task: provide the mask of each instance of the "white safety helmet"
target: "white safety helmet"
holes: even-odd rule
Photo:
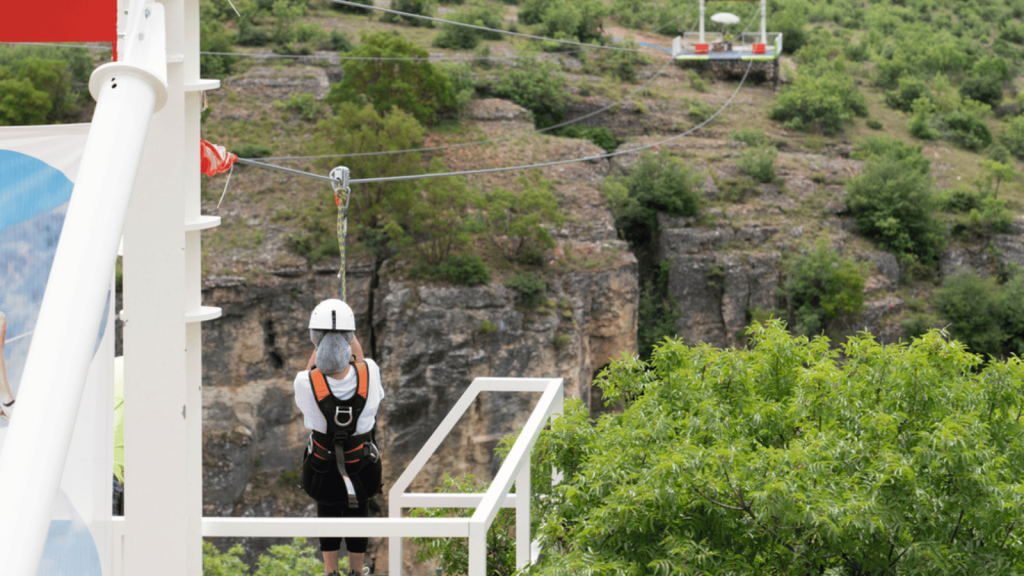
[[[316,306],[311,315],[309,329],[314,330],[341,331],[355,331],[356,327],[353,311],[346,303],[338,299],[326,299]]]

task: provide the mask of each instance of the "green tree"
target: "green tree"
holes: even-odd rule
[[[1007,337],[1002,320],[1002,310],[1005,303],[1005,294],[1002,288],[994,278],[982,278],[972,271],[947,278],[934,295],[936,309],[944,319],[950,322],[950,332],[975,352],[980,354],[1001,355]]]
[[[794,83],[779,95],[769,115],[771,119],[784,122],[785,127],[796,130],[807,130],[816,129],[827,135],[842,131],[846,123],[856,116],[867,116],[866,100],[847,71],[845,64],[841,62],[820,64],[801,70]]]
[[[515,522],[515,515],[512,509],[502,508],[498,512],[487,534],[487,556],[486,560],[488,576],[512,576],[515,572],[516,553],[514,532]],[[412,543],[419,546],[416,556],[418,562],[432,561],[437,563],[444,574],[466,574],[468,570],[468,541],[464,538],[411,538]],[[436,491],[444,493],[484,493],[488,487],[488,483],[478,483],[472,474],[459,479],[454,479],[445,474],[442,487]],[[429,509],[412,509],[409,516],[431,518],[466,517],[472,514],[472,509],[427,508]]]
[[[518,66],[507,69],[499,77],[491,89],[494,96],[511,100],[515,103],[533,112],[535,125],[541,129],[561,122],[565,119],[565,112],[572,99],[568,92],[565,77],[552,62],[533,60],[522,60]]]
[[[53,107],[48,94],[35,88],[30,80],[22,78],[5,78],[0,80],[0,125],[25,125],[44,124]],[[5,68],[0,68],[0,76],[4,75]]]
[[[833,321],[848,318],[862,311],[864,306],[864,289],[865,276],[854,262],[843,258],[832,248],[822,241],[811,251],[794,257],[785,265],[786,279],[780,292],[787,300],[793,316],[797,321],[795,327],[798,332],[809,335],[818,334]]]
[[[337,116],[317,123],[307,150],[310,155],[345,154],[413,149],[422,146],[424,128],[409,114],[396,108],[385,114],[379,114],[370,104],[362,107],[346,103],[339,106]],[[415,200],[417,189],[414,181],[394,181],[353,185],[349,208],[349,238],[373,245],[372,251],[383,257],[390,249],[390,245],[401,240],[404,234],[400,227]],[[338,255],[333,189],[321,186],[315,202],[311,202],[300,218],[301,230],[289,238],[292,249],[314,262]],[[344,165],[350,168],[352,178],[396,176],[423,173],[419,153],[407,153],[352,157],[344,159]],[[325,174],[341,162],[336,158],[324,158],[315,162],[318,171]]]
[[[468,244],[474,237],[475,230],[467,218],[467,214],[475,195],[467,189],[465,181],[462,177],[442,177],[423,180],[415,202],[409,211],[405,224],[412,237],[413,250],[428,266],[437,266],[448,260],[453,253]],[[445,170],[444,164],[438,159],[431,164],[431,172],[441,172]]]
[[[344,79],[333,86],[325,100],[334,105],[344,102],[361,103],[364,99],[372,104],[380,114],[397,107],[411,114],[421,123],[428,124],[435,122],[443,115],[455,111],[456,94],[450,78],[429,61],[351,60],[344,64]],[[396,33],[382,31],[362,36],[361,44],[349,54],[356,57],[383,58],[427,58],[429,54],[427,50],[412,43]]]
[[[869,334],[852,337],[837,350],[824,338],[791,337],[780,323],[751,326],[749,349],[718,349],[672,341],[659,346],[648,364],[632,359],[615,361],[598,379],[607,403],[624,403],[624,409],[592,421],[587,407],[579,400],[567,400],[565,411],[537,441],[533,466],[538,538],[545,552],[532,574],[905,574],[1012,574],[1024,560],[1024,469],[1024,424],[1016,417],[1024,408],[1024,367],[1017,358],[980,367],[981,359],[935,330],[912,343],[881,347]],[[552,466],[563,474],[559,484],[551,483]]]
[[[391,0],[390,7],[393,10],[406,13],[427,16],[433,16],[436,2],[432,0]],[[434,25],[432,21],[424,19],[407,16],[401,16],[390,13],[385,13],[381,19],[385,22],[400,22],[415,27],[425,27],[432,28]]]
[[[518,192],[497,188],[481,197],[480,204],[489,239],[508,260],[537,265],[541,265],[544,251],[554,247],[555,243],[545,225],[561,225],[564,219],[559,210],[552,182],[539,177],[521,177],[516,179],[516,183],[520,188]]]
[[[931,178],[927,171],[927,160],[918,152],[908,157],[905,145],[894,145],[891,151],[867,157],[862,174],[850,180],[847,185],[847,206],[854,212],[859,232],[877,242],[884,249],[908,257],[915,257],[925,264],[934,263],[944,242],[944,235],[930,213],[935,203],[931,188]]]
[[[651,241],[658,229],[657,214],[663,212],[675,216],[692,216],[698,212],[700,204],[700,194],[698,190],[698,178],[687,165],[664,150],[660,154],[642,153],[637,163],[626,177],[606,178],[602,191],[615,217],[616,226],[623,238],[633,244],[645,244]]]
[[[576,0],[572,2],[559,2],[555,0],[525,0],[518,14],[519,21],[524,24],[540,24],[540,33],[545,36],[563,39],[573,39],[583,42],[601,41],[603,37],[602,20],[609,15],[609,8],[599,0]]]
[[[1000,183],[1004,181],[1009,182],[1015,182],[1019,176],[1016,170],[1011,165],[991,159],[982,159],[981,164],[987,185],[991,187],[994,197],[998,197]]]

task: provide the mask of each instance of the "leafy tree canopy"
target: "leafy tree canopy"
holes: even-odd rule
[[[456,104],[456,94],[450,78],[429,61],[351,60],[344,65],[344,79],[333,86],[325,101],[336,105],[345,102],[359,103],[370,102],[380,114],[397,107],[411,114],[421,123],[429,124],[437,121],[441,115],[454,111]],[[396,33],[382,31],[362,36],[362,43],[351,52],[351,56],[378,58],[427,58],[429,54],[427,50],[416,45]]]
[[[935,330],[909,344],[881,346],[868,335],[853,337],[837,351],[823,338],[792,337],[778,321],[749,328],[750,348],[717,349],[671,341],[657,348],[648,364],[631,358],[614,362],[598,379],[607,401],[625,403],[622,413],[604,415],[594,424],[581,401],[567,401],[565,414],[536,442],[533,485],[538,494],[539,537],[545,551],[534,574],[909,574],[1012,574],[1024,567],[1024,428],[1024,366],[1015,358],[979,369],[982,359]],[[552,486],[550,472],[552,465],[564,474],[560,483]]]

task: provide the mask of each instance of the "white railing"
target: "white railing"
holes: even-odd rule
[[[551,418],[562,413],[564,392],[562,378],[477,378],[471,384],[389,491],[389,518],[347,518],[339,519],[295,518],[203,517],[202,536],[208,537],[389,537],[389,569],[392,576],[400,576],[402,571],[402,537],[456,537],[469,539],[469,576],[486,576],[486,534],[500,508],[516,508],[516,564],[519,569],[531,562],[530,501],[530,456],[533,446],[541,431]],[[527,392],[543,393],[486,493],[467,494],[406,493],[410,484],[481,392]],[[475,508],[474,515],[466,518],[402,518],[402,509],[413,508]],[[114,575],[121,574],[120,565],[123,521],[115,521],[113,527],[114,557]],[[514,482],[516,493],[509,493]]]

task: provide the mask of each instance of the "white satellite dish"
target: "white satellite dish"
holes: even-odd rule
[[[711,21],[727,25],[730,25],[739,23],[740,19],[737,15],[731,13],[724,12],[720,13],[717,13],[711,16]]]

